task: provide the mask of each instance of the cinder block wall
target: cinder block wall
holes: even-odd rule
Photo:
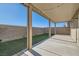
[[[32,33],[33,37],[34,35],[45,34],[43,33],[48,33],[48,30],[47,29],[43,28],[34,28],[33,26]],[[45,31],[47,30],[47,32]]]
[[[63,27],[56,27],[56,34],[66,35],[70,35],[70,28],[65,27],[67,28]],[[48,28],[44,28],[44,32],[47,33],[48,33]],[[54,28],[51,28],[51,31],[53,35],[54,33]]]
[[[56,34],[68,35],[70,35],[70,28],[61,27],[57,27],[56,30]]]
[[[3,42],[13,40],[20,38],[25,37],[26,32],[26,28],[24,27],[11,26],[1,26],[0,29],[0,38],[2,41]]]
[[[1,38],[2,42],[9,41],[21,38],[22,38],[27,36],[26,32],[27,34],[27,28],[26,27],[16,26],[10,26],[4,25],[0,25],[0,40]],[[32,31],[34,32],[32,34],[33,36],[36,35],[47,33],[48,33],[48,28],[34,28],[34,26]],[[57,30],[57,34],[69,34],[70,33],[69,28],[57,28],[56,32]],[[52,28],[52,34],[54,34],[54,28]]]

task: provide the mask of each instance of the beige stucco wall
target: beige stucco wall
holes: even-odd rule
[[[78,15],[78,19],[73,19],[71,23],[70,22],[71,30],[71,36],[73,40],[74,38],[74,42],[75,40],[77,44],[79,47],[79,13]]]
[[[70,23],[71,33],[71,37],[74,41],[75,43],[77,40],[77,28],[78,20],[77,19],[73,19]]]
[[[79,47],[79,27],[77,30],[77,43]]]
[[[77,33],[77,43],[79,47],[79,12],[78,15],[78,22]]]
[[[75,43],[76,41],[76,29],[71,29],[71,38],[72,38]]]

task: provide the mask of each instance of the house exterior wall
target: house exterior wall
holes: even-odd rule
[[[70,30],[71,34],[72,39],[74,39],[79,47],[79,11],[78,13],[77,16],[78,14],[77,19],[72,20],[71,24],[70,22],[71,30],[71,32]]]
[[[79,47],[79,11],[78,14],[78,22],[77,33],[77,43]]]
[[[70,22],[71,34],[71,38],[75,41],[73,42],[77,42],[77,28],[78,24],[77,26],[78,22],[78,19],[74,19]]]
[[[77,30],[77,43],[79,47],[79,27]],[[78,23],[78,25],[79,25],[79,24]]]

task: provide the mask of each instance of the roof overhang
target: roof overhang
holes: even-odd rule
[[[74,15],[76,15],[79,10],[79,4],[77,3],[34,3],[30,4],[24,3],[25,7],[26,5],[27,7],[32,6],[33,11],[34,11],[45,17],[49,20],[53,21],[54,22],[60,22],[67,21],[71,21],[71,20],[74,16],[76,17],[78,17]]]

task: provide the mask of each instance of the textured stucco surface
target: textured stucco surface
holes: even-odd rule
[[[78,19],[73,19],[70,23],[71,33],[71,37],[76,43],[77,39],[77,31],[78,23]]]

